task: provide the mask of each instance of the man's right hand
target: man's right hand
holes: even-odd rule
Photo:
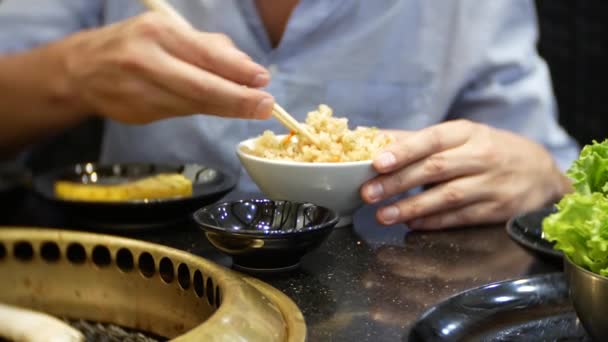
[[[112,25],[75,34],[60,43],[63,47],[68,92],[77,98],[83,109],[126,123],[145,123],[169,117],[203,113],[227,117],[254,119],[267,119],[271,114],[274,101],[271,95],[255,88],[266,86],[270,78],[269,72],[236,47],[228,37],[222,34],[201,32],[181,22],[163,14],[150,12]]]

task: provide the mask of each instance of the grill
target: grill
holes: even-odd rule
[[[216,341],[223,340],[272,341],[304,341],[306,334],[305,320],[296,305],[281,292],[258,280],[224,268],[197,256],[164,246],[118,237],[70,231],[26,228],[1,228],[0,233],[0,302],[45,312],[69,321],[87,335],[103,334],[104,329],[109,335],[123,333],[156,340],[155,336],[178,341]]]
[[[166,338],[155,336],[151,336],[149,333],[134,331],[130,329],[126,329],[112,324],[105,324],[83,321],[85,320],[66,320],[71,326],[82,332],[87,342],[156,342],[167,341]]]

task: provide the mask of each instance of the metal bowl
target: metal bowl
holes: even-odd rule
[[[573,263],[568,257],[564,257],[564,269],[570,288],[570,296],[578,316],[583,326],[594,339],[600,341],[608,336],[608,316],[607,312],[608,302],[608,278],[594,273],[583,268]]]
[[[247,272],[276,272],[289,270],[298,267],[301,257],[318,246],[328,237],[339,218],[335,212],[327,208],[309,203],[302,203],[286,201],[276,201],[265,199],[250,199],[245,200],[215,204],[203,208],[194,214],[194,218],[204,231],[211,244],[223,252],[233,257],[233,267]]]
[[[113,324],[180,341],[304,341],[306,333],[304,318],[295,304],[281,292],[254,278],[243,276],[197,256],[164,246],[114,236],[49,229],[0,228],[0,302],[46,312],[58,317]]]

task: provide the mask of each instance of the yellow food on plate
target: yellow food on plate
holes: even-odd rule
[[[159,174],[157,175],[133,181],[114,185],[96,184],[85,184],[68,181],[57,181],[55,184],[55,193],[57,197],[67,200],[99,202],[114,202],[138,200],[165,199],[170,198],[187,197],[192,195],[192,182],[187,178],[181,174]]]
[[[319,147],[304,139],[293,138],[294,132],[282,139],[270,131],[265,131],[262,136],[256,139],[253,149],[248,149],[247,152],[259,157],[277,160],[284,160],[304,162],[347,162],[368,160],[372,159],[375,153],[394,141],[393,137],[373,127],[356,127],[353,131],[348,128],[348,119],[333,117],[333,111],[329,106],[321,104],[316,111],[309,112],[304,125],[310,132],[318,137],[320,142]]]

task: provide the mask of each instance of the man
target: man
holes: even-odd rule
[[[569,182],[561,172],[577,154],[576,145],[557,124],[547,68],[535,51],[536,32],[534,6],[529,0],[496,0],[492,1],[388,0],[379,1],[347,0],[207,0],[171,2],[194,27],[160,14],[148,14],[133,0],[50,0],[46,1],[6,0],[0,5],[0,91],[0,145],[18,150],[41,135],[68,127],[95,113],[108,118],[101,161],[197,161],[236,170],[241,169],[232,149],[239,140],[260,134],[264,129],[283,130],[274,120],[239,120],[233,119],[268,119],[275,99],[302,121],[306,112],[325,102],[340,116],[348,117],[352,125],[371,125],[396,130],[397,141],[376,157],[373,164],[381,175],[360,188],[365,202],[376,203],[428,184],[427,190],[378,209],[377,220],[386,225],[403,222],[415,229],[431,229],[501,221],[518,212],[542,206],[569,191]],[[241,189],[250,189],[252,183],[242,176]]]

